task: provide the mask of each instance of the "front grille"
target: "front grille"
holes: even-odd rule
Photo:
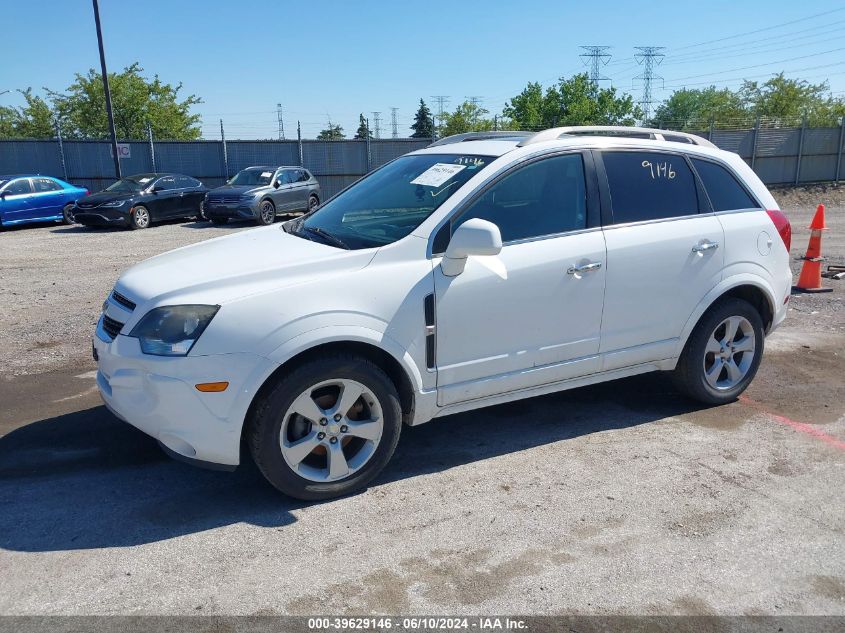
[[[240,201],[241,197],[241,194],[226,194],[222,195],[218,195],[214,196],[209,195],[208,200],[209,204],[234,204]]]
[[[117,303],[132,311],[136,308],[136,304],[123,295],[117,292],[118,291],[113,291],[112,295],[112,299]]]
[[[104,314],[103,317],[103,323],[102,321],[103,330],[113,339],[118,335],[124,324],[117,321]]]

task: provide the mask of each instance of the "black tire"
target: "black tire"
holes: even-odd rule
[[[319,204],[319,199],[317,195],[311,193],[308,200],[308,205],[307,212],[313,211]]]
[[[276,218],[276,210],[274,202],[268,198],[263,200],[259,204],[259,211],[256,220],[257,224],[262,225],[270,225],[274,223]]]
[[[210,222],[215,225],[224,225],[228,223],[229,218],[225,217],[213,217],[209,218]]]
[[[148,228],[152,221],[149,211],[146,207],[139,205],[140,206],[135,206],[129,218],[129,225],[132,230],[140,230]]]
[[[692,332],[682,353],[676,368],[671,375],[675,386],[684,394],[705,404],[718,405],[734,401],[748,386],[756,374],[762,357],[764,345],[763,321],[757,309],[746,301],[736,298],[727,298],[717,302],[704,314]],[[708,363],[706,347],[722,323],[732,317],[738,317],[747,321],[753,331],[754,339],[753,356],[743,376],[737,383],[725,388],[714,388],[706,378],[705,369]],[[741,366],[745,355],[753,352],[742,352],[732,357],[740,359]],[[731,355],[732,350],[728,349],[727,354]]]
[[[73,211],[75,204],[73,203],[68,203],[63,209],[63,223],[67,225],[71,225],[75,224],[75,221]]]
[[[322,500],[345,495],[363,488],[379,474],[393,455],[400,436],[402,419],[399,397],[395,386],[383,370],[367,359],[349,354],[334,354],[305,363],[285,376],[259,401],[247,423],[246,440],[255,463],[268,481],[280,491],[292,497],[305,500]],[[288,464],[282,454],[280,439],[285,414],[298,396],[320,382],[335,379],[347,379],[359,382],[372,391],[381,406],[383,425],[382,434],[374,453],[363,466],[346,478],[330,482],[315,482],[300,476]]]

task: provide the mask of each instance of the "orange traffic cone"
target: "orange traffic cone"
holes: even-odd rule
[[[803,263],[798,283],[793,288],[794,292],[812,293],[831,292],[833,288],[826,288],[821,286],[821,275],[823,258],[821,254],[821,241],[822,231],[826,230],[824,214],[824,204],[819,204],[813,219],[809,227],[811,234],[808,247],[805,256],[799,258]]]

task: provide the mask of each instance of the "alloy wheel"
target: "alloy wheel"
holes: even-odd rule
[[[142,207],[137,207],[134,212],[134,222],[138,228],[145,228],[149,225],[150,219],[149,213],[146,208]]]
[[[747,375],[754,359],[756,344],[756,338],[754,330],[748,319],[740,316],[731,316],[724,320],[717,326],[708,339],[705,349],[703,365],[705,379],[710,386],[720,391],[735,388]]]
[[[261,205],[260,213],[262,221],[266,224],[271,224],[275,219],[275,209],[273,205],[270,201],[264,201]]]

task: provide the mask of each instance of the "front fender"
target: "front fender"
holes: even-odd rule
[[[725,278],[708,292],[696,307],[686,322],[679,338],[674,357],[679,357],[693,329],[707,309],[716,302],[719,298],[732,289],[741,286],[753,286],[763,291],[768,301],[773,315],[777,313],[777,305],[774,288],[770,282],[761,276],[748,272],[744,272],[731,275]]]

